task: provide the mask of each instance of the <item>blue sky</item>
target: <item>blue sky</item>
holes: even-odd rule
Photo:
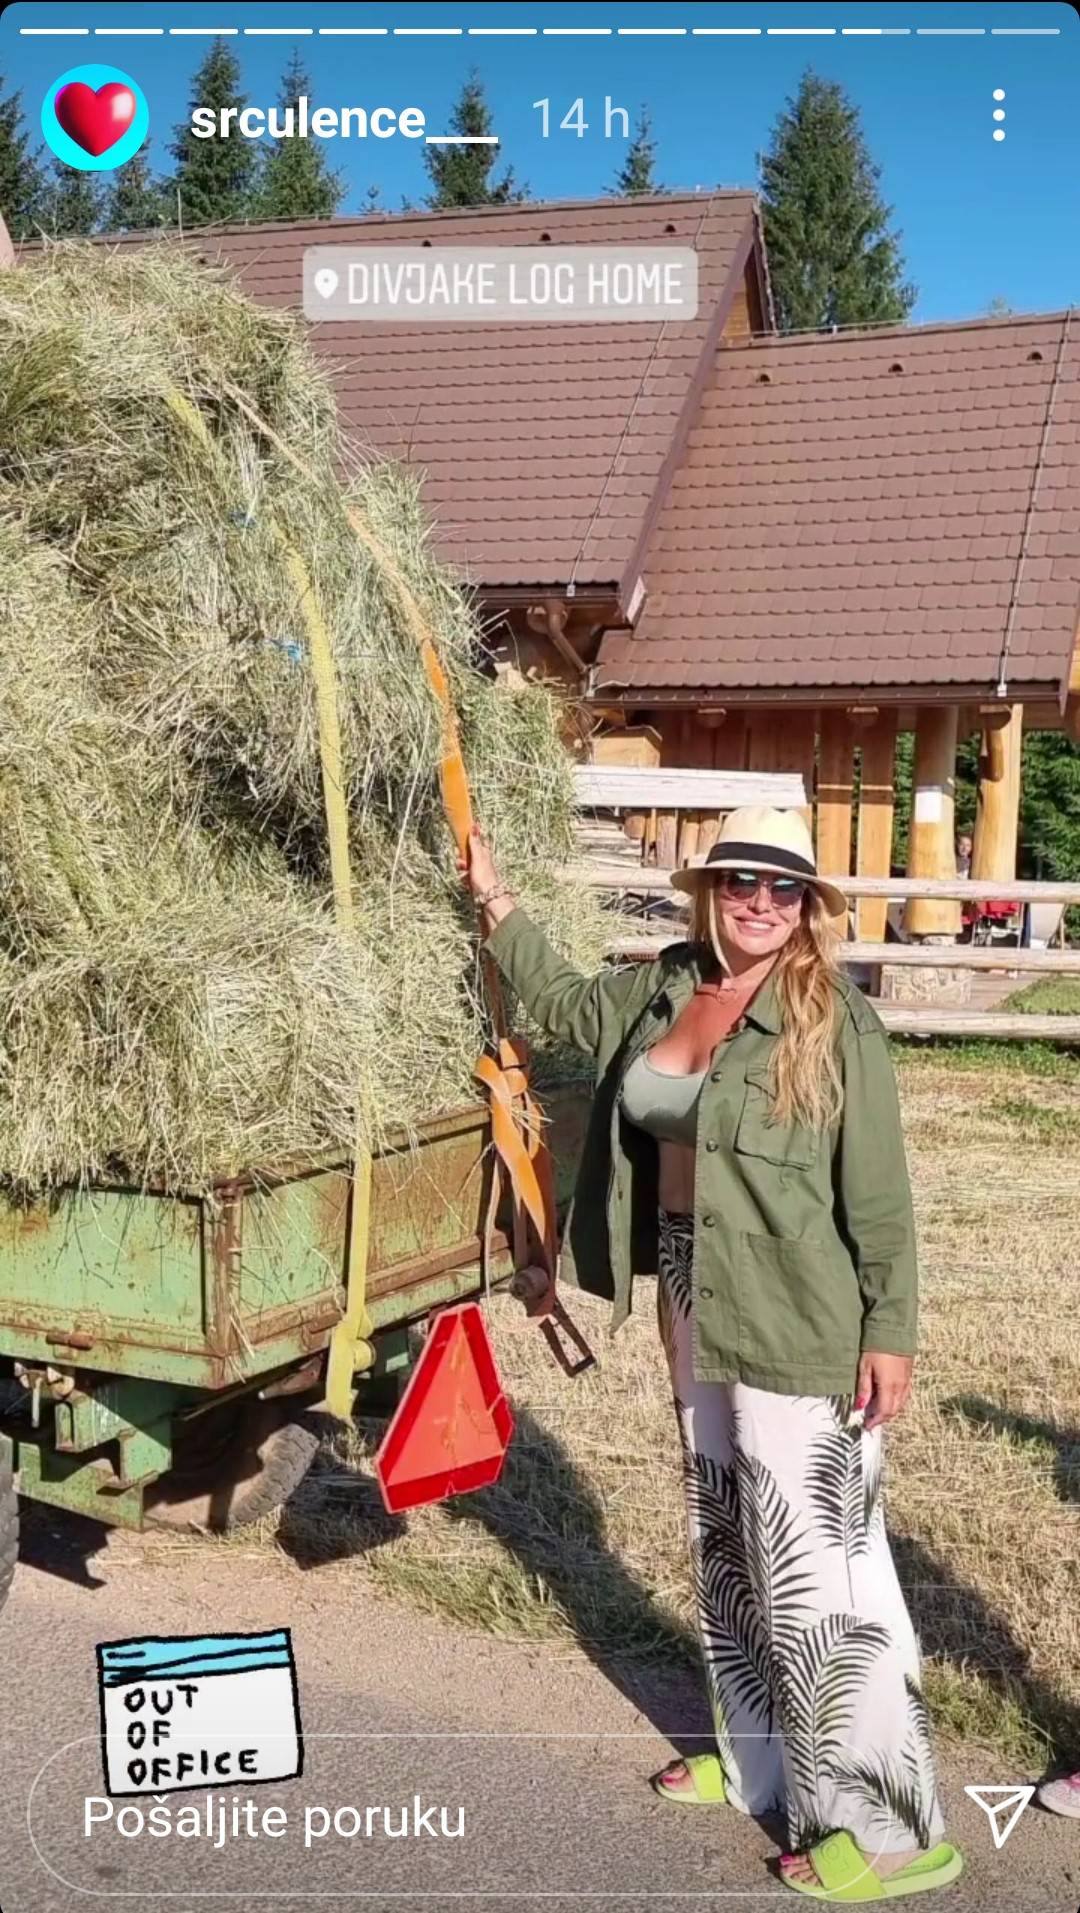
[[[33,118],[57,74],[79,62],[106,61],[132,74],[150,105],[152,158],[163,166],[173,123],[187,116],[189,81],[209,39],[168,29],[235,27],[234,45],[252,104],[270,105],[291,46],[301,45],[316,102],[330,106],[420,105],[431,131],[442,131],[465,72],[475,66],[483,76],[505,158],[536,198],[584,197],[607,189],[618,166],[623,144],[603,137],[604,101],[651,112],[662,184],[682,188],[755,183],[756,156],[805,66],[840,81],[857,103],[919,294],[917,320],[975,316],[996,296],[1020,310],[1056,309],[1080,299],[1080,15],[1062,0],[963,0],[950,4],[824,0],[815,5],[734,3],[496,4],[491,0],[429,5],[406,0],[354,5],[345,0],[131,4],[131,0],[14,0],[0,14],[0,71]],[[377,184],[388,209],[426,192],[421,143],[371,138],[327,141],[328,155],[349,181],[343,211],[358,209],[369,184]],[[560,37],[541,31],[556,26],[708,27],[760,26],[758,36]],[[581,95],[590,125],[584,137],[554,130],[562,112]],[[23,37],[21,27],[90,27],[86,37]],[[390,28],[383,36],[329,37],[317,29],[347,25]],[[426,38],[394,34],[395,26],[461,28],[461,34]],[[992,141],[995,88],[1004,88],[1005,142]],[[469,28],[536,26],[530,37],[492,38]],[[879,37],[844,35],[842,27],[909,28],[910,32]],[[549,98],[554,129],[545,141],[533,101]],[[161,37],[96,33],[99,28],[164,27]],[[767,29],[835,27],[830,36],[787,36]],[[313,28],[311,35],[251,35],[258,28]],[[1005,34],[1009,27],[1060,29],[1054,36]],[[939,30],[983,28],[955,37]]]

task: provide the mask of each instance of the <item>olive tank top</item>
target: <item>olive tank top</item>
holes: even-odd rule
[[[708,1069],[690,1074],[674,1074],[656,1069],[645,1053],[635,1059],[627,1072],[622,1089],[622,1108],[627,1120],[659,1140],[685,1144],[692,1148],[696,1143],[699,1099]]]

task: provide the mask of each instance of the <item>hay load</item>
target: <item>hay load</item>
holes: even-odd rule
[[[467,1100],[485,1028],[470,910],[460,892],[437,785],[441,724],[394,581],[351,533],[341,503],[347,494],[404,578],[436,636],[454,691],[478,814],[531,906],[582,963],[599,960],[604,924],[592,901],[559,885],[553,871],[571,853],[571,785],[553,698],[537,686],[509,692],[482,672],[478,627],[452,576],[434,561],[415,483],[387,465],[348,466],[330,390],[292,317],[263,311],[166,242],[141,252],[62,247],[0,276],[0,1113],[0,1179],[20,1191],[117,1177],[191,1188],[238,1169],[353,1144],[359,1102],[374,1139]],[[309,580],[328,630],[341,686],[343,772],[351,822],[356,924],[348,934],[333,918],[323,807],[317,711],[293,559]]]

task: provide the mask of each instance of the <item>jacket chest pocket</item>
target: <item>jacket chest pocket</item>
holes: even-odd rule
[[[771,1118],[773,1095],[772,1080],[765,1069],[747,1070],[744,1095],[735,1136],[735,1150],[738,1155],[753,1158],[785,1169],[808,1170],[815,1166],[820,1141],[813,1131],[798,1122],[776,1123]]]

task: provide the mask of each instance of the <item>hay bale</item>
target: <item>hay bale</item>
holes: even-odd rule
[[[437,786],[441,722],[396,585],[350,531],[341,502],[347,494],[390,555],[434,631],[452,681],[478,813],[530,904],[584,963],[599,960],[605,921],[592,899],[556,884],[553,869],[571,854],[572,791],[554,697],[536,686],[509,692],[482,672],[479,630],[456,580],[434,560],[415,482],[394,468],[349,460],[326,379],[311,359],[298,321],[259,308],[166,241],[139,252],[60,246],[0,280],[0,621],[7,635],[0,687],[0,1178],[24,1190],[117,1176],[190,1188],[251,1165],[353,1144],[358,1098],[374,1140],[467,1099],[485,1027],[470,909],[460,893]],[[350,938],[332,917],[314,689],[285,541],[299,552],[320,602],[341,683],[344,775],[351,820],[358,925]],[[311,469],[303,479],[248,419],[237,393]]]

